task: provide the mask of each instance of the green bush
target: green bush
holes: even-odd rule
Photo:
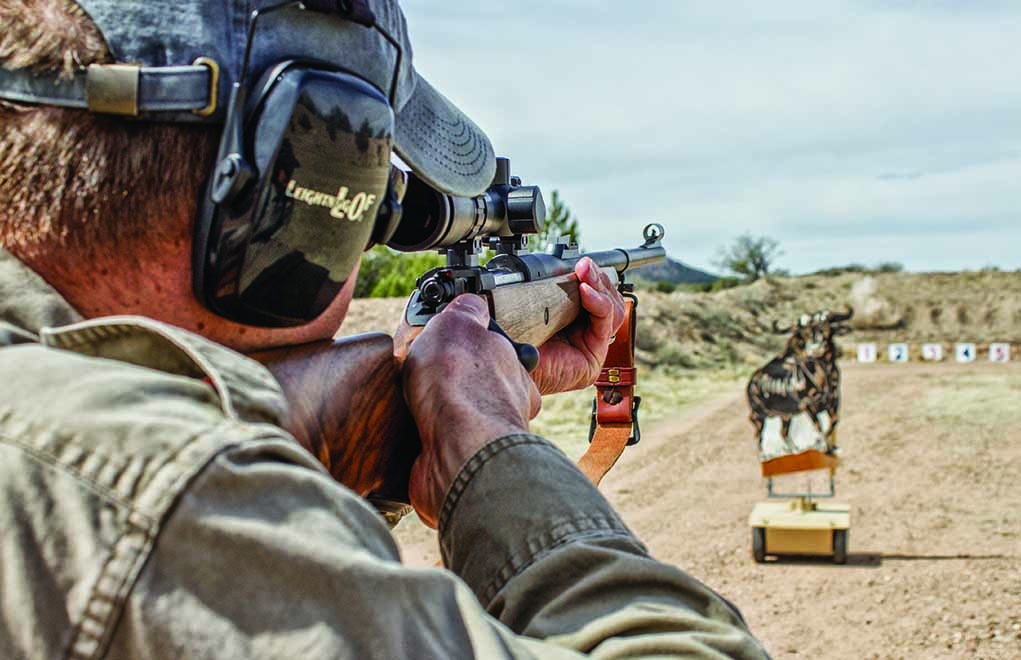
[[[354,294],[356,298],[375,297],[408,297],[414,289],[417,278],[430,269],[444,265],[445,261],[444,257],[437,253],[428,252],[422,253],[399,253],[383,246],[376,246],[363,256]]]
[[[677,289],[677,285],[668,281],[657,281],[654,288],[657,292],[669,294],[672,293]]]
[[[736,277],[725,276],[720,278],[712,283],[711,284],[709,290],[711,292],[715,292],[738,287],[746,282],[740,278]]]

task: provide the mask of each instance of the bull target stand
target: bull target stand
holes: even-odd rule
[[[767,501],[758,502],[749,516],[749,523],[752,533],[752,556],[757,563],[763,563],[768,555],[780,556],[790,555],[830,556],[835,564],[845,564],[847,560],[848,534],[850,526],[850,505],[831,501],[835,494],[835,473],[839,460],[835,453],[809,450],[796,454],[784,456],[762,462],[762,475],[767,481]],[[802,493],[782,493],[774,491],[773,478],[780,475],[822,469],[829,471],[829,490],[821,493],[806,492]]]

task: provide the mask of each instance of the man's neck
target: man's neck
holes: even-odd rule
[[[193,296],[190,267],[190,240],[165,244],[159,251],[148,246],[118,260],[99,258],[85,259],[61,249],[37,251],[30,255],[16,255],[55,289],[85,318],[119,315],[141,315],[177,326],[241,352],[252,352],[282,346],[294,345],[332,337],[340,326],[352,294],[355,277],[350,277],[337,301],[312,323],[294,328],[261,328],[234,323],[218,316],[203,307]]]

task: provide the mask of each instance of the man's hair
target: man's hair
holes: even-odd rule
[[[85,258],[115,258],[126,249],[134,251],[150,246],[158,249],[163,240],[180,240],[186,232],[178,219],[194,217],[200,192],[215,152],[218,129],[205,126],[151,123],[95,114],[78,109],[0,102],[0,246],[26,257],[46,253],[57,247]],[[71,0],[3,0],[0,4],[0,66],[68,74],[89,64],[113,61],[103,37],[86,13]]]

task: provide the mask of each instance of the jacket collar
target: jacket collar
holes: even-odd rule
[[[85,320],[61,295],[37,274],[12,255],[0,248],[0,346],[35,341],[47,346],[94,357],[115,360],[176,375],[207,380],[218,393],[225,414],[242,422],[267,422],[286,428],[288,415],[286,400],[278,383],[262,365],[229,349],[190,332],[149,318],[138,316],[105,317]]]

